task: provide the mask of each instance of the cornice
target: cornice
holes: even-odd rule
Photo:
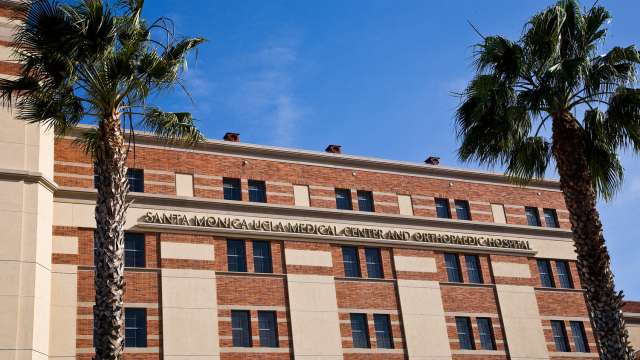
[[[291,162],[323,166],[341,167],[356,170],[399,173],[405,175],[421,176],[461,181],[468,181],[520,187],[510,182],[505,175],[499,173],[450,167],[438,165],[431,165],[375,158],[287,148],[217,140],[207,139],[193,148],[183,146],[165,141],[149,133],[137,131],[135,137],[136,144],[140,145],[155,146],[181,151],[204,152],[249,158],[258,158],[284,162]],[[560,191],[560,186],[558,180],[542,180],[533,182],[526,188],[550,191]],[[68,137],[76,137],[94,127],[82,125],[68,132]]]
[[[44,173],[12,169],[0,169],[0,180],[19,181],[23,181],[27,183],[37,183],[43,186],[48,190],[53,193],[57,191],[59,187],[54,181],[43,174]]]
[[[519,225],[457,220],[393,214],[370,213],[353,211],[296,206],[212,199],[141,193],[129,193],[129,199],[133,202],[131,207],[145,208],[150,207],[175,211],[187,211],[203,212],[208,211],[241,214],[252,214],[265,217],[294,218],[304,220],[327,221],[358,223],[395,227],[431,228],[457,232],[496,234],[561,241],[572,241],[572,231],[563,229],[536,227]],[[61,187],[54,194],[56,202],[89,203],[94,205],[96,198],[95,190]]]

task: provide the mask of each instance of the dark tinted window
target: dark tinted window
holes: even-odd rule
[[[270,243],[266,241],[253,241],[253,254],[254,266],[255,272],[260,273],[272,273],[272,260],[270,247]]]
[[[144,192],[144,174],[142,169],[138,169],[128,168],[127,174],[129,185],[129,190],[132,192]]]
[[[471,220],[471,216],[468,201],[464,200],[455,200],[455,207],[456,211],[457,219],[462,220]]]
[[[469,279],[469,282],[474,283],[481,283],[483,282],[480,264],[478,256],[472,255],[465,255],[465,262],[467,270],[467,274]]]
[[[353,209],[352,205],[351,192],[349,189],[335,189],[336,201],[336,205],[337,209],[347,210],[351,210]]]
[[[496,349],[493,332],[491,318],[477,318],[477,322],[479,337],[480,335],[481,348],[485,350],[494,350]]]
[[[249,311],[245,310],[231,310],[232,332],[232,342],[234,347],[251,347],[251,336],[250,315]]]
[[[125,308],[125,347],[146,347],[147,345],[146,309],[140,308]]]
[[[242,240],[227,240],[227,249],[228,267],[228,271],[243,272],[247,271],[246,263],[245,250],[245,242]]]
[[[241,188],[241,184],[240,179],[234,178],[223,178],[223,191],[225,200],[242,200]]]
[[[125,233],[124,237],[125,247],[125,267],[145,267],[145,238],[144,234],[134,233]]]
[[[475,347],[471,326],[470,318],[466,317],[456,317],[456,326],[459,343],[461,349],[474,349]]]
[[[360,212],[361,211],[370,212],[374,212],[374,205],[372,192],[368,191],[357,191],[358,207]]]
[[[587,341],[584,327],[582,322],[578,321],[570,321],[570,325],[572,333],[574,348],[576,352],[589,352],[588,342]]]
[[[354,348],[369,348],[370,346],[368,328],[366,314],[350,314],[351,327],[352,331],[352,339]]]
[[[389,315],[385,314],[374,314],[374,325],[375,329],[376,337],[377,348],[385,348],[389,349],[393,348],[393,339],[391,335],[391,328],[390,319]]]
[[[436,212],[438,218],[451,218],[450,208],[449,205],[449,201],[448,199],[440,198],[436,198],[435,200]]]
[[[259,332],[260,346],[265,347],[278,347],[278,335],[277,330],[276,311],[258,311]]]
[[[540,275],[541,283],[542,287],[555,287],[551,270],[550,261],[543,259],[538,259],[537,262],[538,270]]]
[[[573,288],[572,280],[571,279],[571,275],[568,263],[565,261],[556,261],[556,266],[559,283],[559,287],[564,288]]]
[[[445,266],[448,278],[448,281],[453,282],[462,282],[462,278],[461,276],[458,256],[457,254],[447,253],[445,255]]]
[[[547,227],[558,228],[559,226],[556,210],[554,209],[543,209],[543,210],[545,221]]]
[[[360,267],[358,253],[357,248],[353,247],[342,247],[343,262],[345,277],[361,277]]]
[[[538,210],[537,208],[533,207],[525,207],[525,213],[527,220],[528,225],[533,226],[541,226],[540,221]]]
[[[554,342],[556,347],[556,351],[561,352],[569,352],[570,350],[565,327],[563,321],[553,320],[552,319],[551,323]]]
[[[259,202],[266,203],[267,199],[266,198],[266,186],[264,181],[253,180],[249,180],[248,183],[249,197],[249,201],[254,202]]]
[[[380,249],[374,248],[365,248],[365,254],[367,270],[367,274],[369,278],[382,278],[384,277],[383,273],[383,269],[381,260]]]

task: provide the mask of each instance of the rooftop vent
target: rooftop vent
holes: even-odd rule
[[[440,161],[440,157],[430,156],[425,160],[426,165],[427,164],[432,165],[439,165]]]
[[[223,140],[227,141],[236,142],[240,142],[240,133],[228,132],[224,134]]]
[[[339,145],[331,144],[326,147],[325,151],[329,153],[341,154],[341,145]]]

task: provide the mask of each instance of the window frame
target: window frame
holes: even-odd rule
[[[278,329],[277,320],[277,316],[276,311],[270,310],[258,310],[258,325],[259,343],[261,347],[266,347],[275,348],[279,347]],[[264,327],[264,323],[268,323],[273,327]]]
[[[456,329],[456,333],[458,338],[460,349],[465,350],[475,350],[475,343],[474,339],[472,326],[470,317],[455,316]],[[466,329],[461,329],[461,326],[466,327]],[[465,338],[466,335],[469,338]],[[468,340],[468,345],[466,344]]]
[[[445,264],[445,268],[447,275],[447,281],[454,283],[463,283],[463,278],[462,276],[460,263],[458,254],[454,253],[445,253],[444,256]],[[449,259],[455,260],[455,266],[451,266]],[[455,270],[455,276],[458,279],[452,279]]]
[[[144,169],[136,168],[127,168],[127,178],[129,186],[129,192],[135,192],[144,193]]]
[[[248,179],[248,197],[250,202],[267,203],[267,199],[266,182],[262,180],[256,180]]]
[[[246,247],[245,240],[239,239],[227,239],[227,271],[232,272],[247,272]],[[241,250],[239,254],[231,254],[230,249],[232,249],[232,244],[242,244],[237,249]],[[235,262],[236,268],[232,270],[232,263],[231,258],[234,257],[237,261]]]
[[[476,320],[478,330],[478,334],[480,342],[480,346],[482,350],[496,350],[495,334],[494,334],[492,321],[491,318],[483,317],[477,317]],[[486,324],[487,328],[483,330],[483,325],[481,324]]]
[[[436,216],[437,218],[450,219],[452,218],[449,200],[448,198],[435,198],[434,200],[435,204]],[[442,210],[447,212],[443,214],[439,209],[444,209]]]
[[[468,200],[463,200],[455,199],[454,202],[457,220],[471,221],[472,219],[471,213],[470,210],[470,206]]]
[[[358,278],[362,277],[360,266],[359,255],[359,248],[352,246],[342,246],[343,267],[344,275],[345,277]],[[354,259],[355,260],[347,262],[347,256],[345,256],[347,251],[352,251],[353,249]],[[351,273],[347,271],[348,268],[356,270],[355,274],[351,274]],[[352,264],[350,267],[347,267],[347,263]]]
[[[381,279],[385,278],[384,277],[384,271],[382,261],[381,251],[379,248],[365,247],[365,261],[367,272],[367,278]],[[374,261],[370,261],[371,256],[378,259],[372,259]]]
[[[125,348],[146,348],[148,335],[147,332],[147,308],[140,308],[132,307],[130,308],[125,308]],[[131,321],[133,316],[135,323],[133,327],[127,321],[127,320]],[[126,334],[133,332],[135,336],[133,340],[132,338]],[[137,323],[142,320],[141,324]],[[141,319],[137,317],[141,315]]]
[[[553,274],[553,270],[549,259],[536,259],[537,266],[540,279],[540,283],[541,287],[552,288],[556,288],[555,280]],[[548,272],[543,272],[541,265],[542,264],[547,267]],[[545,279],[549,279],[549,284],[545,283]],[[543,276],[544,273],[548,276]]]
[[[371,344],[369,336],[368,323],[367,314],[363,313],[350,313],[350,321],[352,337],[352,343],[354,348],[371,348]],[[361,330],[353,325],[356,324],[363,326]],[[366,342],[364,344],[360,343],[360,340],[364,340]]]
[[[556,352],[571,352],[571,350],[565,324],[563,320],[551,320],[551,325],[552,335],[554,342]]]
[[[574,321],[572,320],[568,322],[571,329],[572,336],[573,348],[575,352],[589,353],[590,351],[588,340],[586,336],[586,331],[584,325],[582,321]]]
[[[373,195],[373,191],[363,190],[357,190],[356,195],[358,203],[358,211],[365,212],[375,212],[375,208]]]
[[[233,347],[253,347],[251,324],[251,318],[249,310],[231,310],[231,327],[232,343]],[[237,325],[239,320],[241,323],[239,328]],[[246,328],[243,326],[246,322]]]
[[[393,349],[394,347],[393,335],[392,334],[391,322],[389,314],[373,314],[374,324],[374,329],[376,337],[376,348]]]
[[[568,289],[572,289],[574,288],[572,276],[570,266],[568,262],[563,260],[556,260],[556,271],[558,278],[559,282],[557,285],[558,288]]]
[[[146,268],[146,248],[145,233],[125,232],[124,235],[124,257],[125,267],[132,268]],[[137,246],[132,249],[127,247],[127,244],[131,244],[133,241],[137,245],[141,245],[141,248],[137,248]],[[126,261],[132,257],[133,257],[133,263]],[[95,241],[94,246],[95,248]]]
[[[255,273],[273,273],[273,262],[271,250],[271,244],[269,241],[259,240],[253,240],[252,243],[254,270]],[[262,250],[266,250],[266,254],[257,255],[260,246],[265,246]],[[264,268],[259,269],[257,264],[263,264]]]
[[[550,208],[543,208],[543,214],[545,222],[545,227],[552,228],[560,228],[556,209]],[[551,218],[551,221],[549,221],[549,218]]]
[[[527,206],[525,206],[525,216],[527,220],[527,225],[532,226],[540,227],[542,226],[539,211],[537,207]],[[536,221],[533,224],[530,220],[532,219]],[[534,218],[530,218],[531,215]]]
[[[240,178],[223,177],[223,199],[231,201],[242,201],[242,183]]]
[[[480,259],[478,255],[474,255],[468,254],[470,255],[464,255],[465,259],[465,264],[467,272],[467,276],[469,283],[480,284],[484,283]],[[475,269],[472,268],[470,261],[475,262]],[[477,280],[472,275],[473,273],[477,274]]]
[[[336,209],[341,210],[353,210],[353,205],[351,193],[351,189],[341,188],[335,188],[334,190],[336,202]],[[343,204],[341,207],[341,203]]]

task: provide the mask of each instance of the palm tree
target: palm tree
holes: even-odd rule
[[[533,16],[526,25],[520,38],[516,42],[500,36],[486,36],[476,48],[475,56],[476,74],[462,93],[456,116],[457,133],[461,141],[458,153],[462,161],[476,160],[491,166],[502,166],[513,180],[522,184],[543,177],[553,158],[555,162],[570,219],[577,256],[577,265],[603,359],[630,359],[632,353],[621,312],[622,292],[616,292],[608,254],[596,205],[596,197],[610,199],[622,183],[624,171],[617,154],[624,149],[640,152],[640,89],[634,89],[636,68],[640,61],[640,55],[633,46],[612,48],[603,55],[597,54],[604,40],[610,15],[604,7],[596,6],[582,10],[576,0],[563,0]],[[583,111],[585,116],[579,121],[576,114]]]
[[[99,0],[84,0],[74,4],[59,4],[53,0],[23,1],[18,4],[16,18],[20,20],[14,34],[14,58],[23,66],[17,78],[0,80],[0,98],[4,106],[15,108],[17,118],[49,127],[59,135],[83,122],[94,122],[96,129],[85,136],[83,144],[94,157],[98,178],[95,214],[96,226],[95,279],[96,291],[94,313],[96,359],[121,359],[124,346],[123,270],[124,260],[123,226],[128,205],[127,154],[126,133],[132,140],[135,130],[147,130],[170,140],[194,143],[203,139],[190,114],[164,112],[146,103],[146,99],[153,94],[181,83],[181,75],[185,67],[188,54],[202,42],[203,38],[179,38],[174,35],[171,22],[164,17],[150,24],[140,18],[144,0],[123,0],[113,4]]]

